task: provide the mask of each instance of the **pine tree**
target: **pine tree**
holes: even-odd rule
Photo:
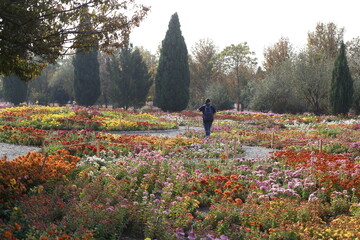
[[[130,98],[132,89],[131,85],[132,79],[132,72],[133,70],[131,58],[131,50],[128,45],[120,51],[118,56],[112,56],[110,69],[110,73],[112,80],[114,88],[112,90],[112,98],[114,102],[118,107],[122,107],[126,109],[130,108]]]
[[[182,111],[187,107],[189,100],[189,90],[190,78],[188,58],[188,53],[186,45],[180,29],[179,19],[176,12],[171,18],[165,38],[162,42],[162,47],[160,52],[160,56],[155,83],[155,105],[166,111]]]
[[[4,96],[5,100],[14,104],[17,105],[27,100],[27,90],[28,88],[27,83],[21,80],[17,76],[13,75],[9,75],[11,76],[4,77],[3,80],[3,86]]]
[[[89,106],[94,105],[101,93],[100,82],[99,65],[98,58],[98,48],[97,43],[95,37],[90,45],[84,45],[85,39],[89,38],[89,36],[83,36],[79,35],[77,38],[77,44],[78,48],[75,55],[73,60],[74,70],[74,95],[76,102],[80,105],[85,106]],[[88,15],[86,11],[79,25],[79,28],[84,31],[89,28],[92,28],[91,24],[86,16]]]
[[[123,107],[126,109],[130,107],[134,107],[137,108],[142,107],[145,103],[148,92],[152,83],[147,67],[143,60],[139,50],[137,49],[133,51],[130,45],[122,49],[117,57],[114,56],[111,61],[110,70],[112,77],[114,85],[112,97],[115,103],[117,103],[119,107]]]
[[[132,53],[132,57],[134,69],[133,73],[134,89],[132,99],[132,106],[136,108],[139,108],[145,105],[147,96],[150,88],[152,84],[151,76],[150,76],[148,68],[143,59],[140,53],[139,49],[134,49],[136,50]]]
[[[340,50],[337,57],[335,61],[332,77],[330,93],[329,98],[329,102],[330,112],[335,115],[336,114],[347,114],[352,104],[353,94],[354,89],[353,88],[353,81],[349,69],[347,61],[346,54],[345,44],[341,42]]]

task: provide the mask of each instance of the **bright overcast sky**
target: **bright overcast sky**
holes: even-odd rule
[[[131,42],[136,46],[141,46],[155,53],[165,36],[171,16],[177,11],[180,21],[182,33],[190,53],[195,43],[204,38],[211,39],[220,50],[229,45],[247,42],[251,51],[255,52],[258,59],[262,61],[264,48],[274,44],[282,37],[287,37],[294,47],[298,49],[305,46],[307,39],[307,32],[314,31],[317,23],[321,22],[325,23],[334,22],[338,28],[345,27],[344,41],[360,36],[360,27],[359,0],[233,0],[224,0],[220,1],[210,0],[137,0],[136,2],[151,6],[151,11],[146,19],[141,23],[140,27],[135,29],[131,36]]]

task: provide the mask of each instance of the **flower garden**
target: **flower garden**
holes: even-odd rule
[[[0,111],[0,141],[10,143],[43,147],[42,151],[21,156],[11,161],[0,159],[0,239],[152,239],[188,239],[192,240],[233,239],[360,239],[360,117],[344,118],[332,116],[273,114],[227,111],[218,112],[210,139],[203,139],[204,132],[189,129],[176,137],[157,136],[134,134],[118,134],[118,131],[146,131],[176,128],[180,125],[201,127],[200,115],[196,112],[184,112],[171,114],[160,112],[136,113],[113,109],[26,106],[13,108],[5,108]],[[241,145],[271,147],[275,149],[272,157],[251,159],[243,157]]]

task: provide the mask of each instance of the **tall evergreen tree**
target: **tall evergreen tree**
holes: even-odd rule
[[[134,50],[129,46],[120,51],[119,57],[113,57],[110,65],[110,71],[113,79],[114,85],[112,97],[114,101],[117,105],[126,109],[129,107],[133,107],[138,108],[144,106],[148,92],[152,83],[147,67],[138,49]]]
[[[131,50],[129,46],[127,46],[120,51],[118,56],[113,56],[111,62],[110,73],[112,77],[112,80],[114,84],[114,88],[112,90],[112,98],[115,104],[120,107],[124,107],[127,110],[130,106],[130,98],[132,89],[131,84],[132,80],[133,64],[131,58]]]
[[[76,102],[80,105],[85,106],[89,106],[94,105],[101,93],[100,82],[99,68],[98,55],[98,48],[95,36],[92,42],[84,41],[90,37],[88,36],[77,35],[77,44],[80,46],[77,50],[73,60],[74,70],[74,95]],[[88,12],[85,12],[83,17],[80,22],[79,26],[80,32],[86,32],[86,29],[92,29],[92,24],[87,16]]]
[[[14,104],[17,105],[27,100],[27,90],[28,88],[27,83],[21,80],[17,76],[13,75],[9,75],[11,76],[4,77],[3,80],[3,86],[4,96],[5,100]]]
[[[342,41],[339,53],[336,59],[332,75],[331,88],[330,90],[329,101],[330,112],[333,114],[344,114],[348,113],[352,103],[354,89],[353,88],[353,81],[349,69],[347,61],[345,45]]]
[[[144,106],[146,101],[147,96],[150,88],[153,82],[151,79],[148,68],[146,64],[141,55],[140,51],[137,47],[133,53],[132,52],[132,57],[134,69],[133,73],[134,89],[132,99],[132,105],[136,108],[138,108]]]
[[[172,15],[165,38],[162,42],[162,47],[160,52],[160,56],[155,83],[155,105],[166,111],[179,111],[183,110],[187,107],[189,100],[189,90],[190,78],[188,58],[188,53],[186,45],[180,29],[179,19],[177,13]]]

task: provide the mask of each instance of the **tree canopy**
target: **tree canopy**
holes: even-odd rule
[[[188,58],[188,53],[184,38],[181,33],[179,19],[176,12],[171,18],[166,35],[162,43],[162,45],[155,83],[156,96],[155,97],[155,104],[163,110],[166,111],[182,111],[187,107],[189,100],[189,94],[190,76]]]
[[[330,94],[330,112],[333,114],[347,114],[351,106],[353,98],[353,82],[347,61],[345,44],[343,42],[340,47],[339,53],[335,61],[334,70],[333,68],[332,76]]]
[[[14,74],[18,76],[23,80],[28,80],[38,75],[45,66],[49,63],[54,63],[58,57],[69,53],[69,49],[74,49],[88,47],[90,50],[93,40],[93,36],[95,36],[100,48],[105,51],[110,51],[115,47],[123,46],[127,42],[131,30],[138,25],[144,18],[149,10],[149,8],[143,5],[136,4],[134,0],[115,1],[109,0],[1,0],[0,5],[0,74],[7,75]],[[91,31],[81,31],[77,28],[84,8],[91,9],[89,16],[93,26]],[[75,41],[75,36],[80,34],[84,36],[84,41],[80,43]]]

